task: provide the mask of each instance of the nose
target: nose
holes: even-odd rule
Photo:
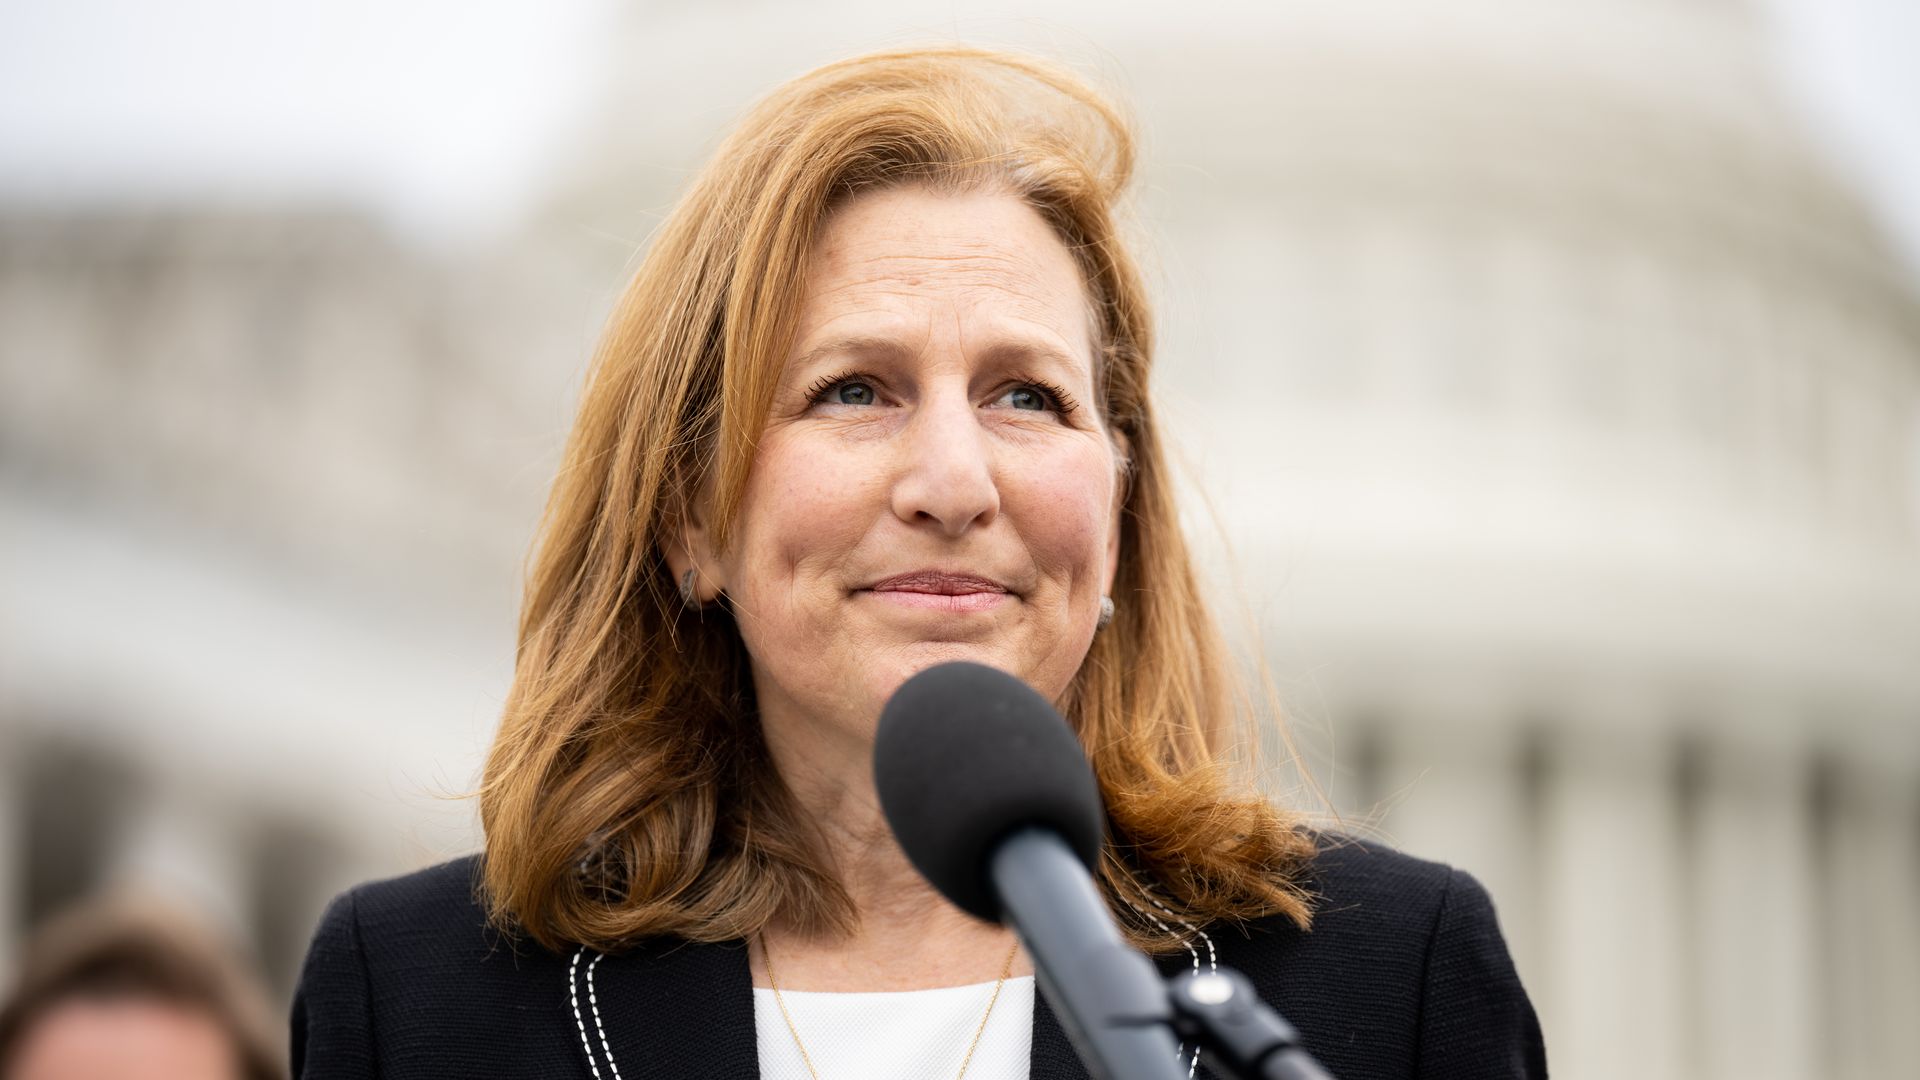
[[[910,421],[901,442],[902,459],[892,491],[892,508],[897,517],[911,526],[936,528],[945,536],[957,538],[971,528],[986,526],[997,516],[1000,502],[985,431],[978,422],[972,405],[963,393],[925,401]]]

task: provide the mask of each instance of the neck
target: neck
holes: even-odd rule
[[[850,991],[912,989],[990,981],[1000,976],[1014,936],[1007,929],[978,921],[950,904],[914,869],[895,840],[880,809],[871,774],[871,744],[832,744],[816,738],[782,738],[775,733],[795,731],[793,725],[765,723],[769,750],[801,813],[814,824],[826,861],[853,903],[856,918],[852,929],[840,935],[806,934],[778,922],[765,931],[753,962],[756,984],[767,985],[763,949],[771,949],[782,988]],[[1016,958],[1014,974],[1032,973],[1022,958]]]

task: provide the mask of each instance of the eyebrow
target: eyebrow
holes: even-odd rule
[[[810,366],[826,355],[845,353],[900,358],[910,354],[911,350],[893,339],[873,336],[849,336],[830,340],[810,348],[789,362],[789,370],[800,369]]]
[[[914,351],[892,338],[868,335],[857,335],[833,339],[810,348],[789,362],[789,370],[805,369],[825,356],[842,353],[897,359],[911,356]],[[997,341],[983,352],[984,359],[1002,362],[1013,360],[1048,361],[1077,369],[1077,363],[1070,353],[1050,344],[1022,339]]]

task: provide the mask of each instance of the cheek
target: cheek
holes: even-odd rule
[[[858,545],[871,520],[876,500],[884,500],[872,470],[844,468],[829,455],[810,451],[796,440],[768,439],[752,469],[736,521],[740,524],[729,560],[730,590],[738,601],[775,605],[804,583],[823,581],[822,572],[843,564],[847,555]]]
[[[1002,484],[1003,507],[1017,517],[1020,531],[1035,560],[1044,571],[1074,575],[1097,574],[1105,564],[1115,480],[1113,459],[1095,447],[1076,447],[1041,460],[1020,462],[1018,474]]]

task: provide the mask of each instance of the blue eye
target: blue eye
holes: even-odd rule
[[[1031,387],[1019,387],[1010,392],[1008,400],[1011,406],[1016,409],[1040,411],[1048,410],[1050,403],[1043,392]]]
[[[841,404],[854,405],[870,405],[874,403],[875,393],[871,386],[861,382],[850,381],[839,384],[834,393],[834,400]]]

